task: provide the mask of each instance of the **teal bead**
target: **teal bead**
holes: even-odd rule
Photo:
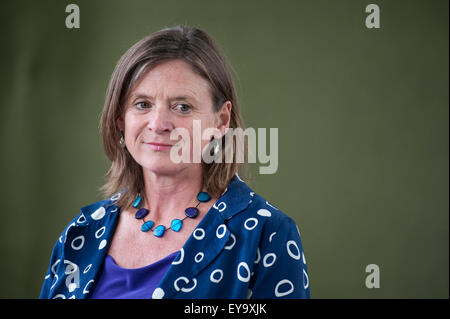
[[[142,200],[142,198],[140,194],[135,200],[132,205],[135,208],[139,208]]]
[[[153,232],[155,234],[153,235],[157,237],[161,237],[163,236],[165,231],[165,227],[162,225],[160,225],[156,227]]]
[[[146,232],[152,229],[154,225],[154,222],[152,221],[148,221],[146,222],[141,226],[141,230],[144,232]]]
[[[182,220],[178,219],[174,219],[173,221],[172,219],[171,225],[171,229],[176,232],[179,232],[181,230],[182,226],[183,225]]]
[[[199,192],[201,193],[198,193],[197,199],[201,202],[208,202],[211,198],[211,197],[208,193],[204,192]]]

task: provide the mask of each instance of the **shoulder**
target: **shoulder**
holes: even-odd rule
[[[73,295],[69,298],[77,298],[85,295],[89,291],[85,289],[91,283],[106,253],[106,248],[114,231],[114,223],[116,223],[119,209],[114,203],[121,195],[114,195],[113,197],[101,200],[80,208],[81,212],[71,220],[65,228],[56,242],[51,255],[49,266],[41,291],[40,298],[66,297],[67,293]],[[84,277],[81,277],[81,270]],[[83,287],[84,289],[74,290]]]
[[[271,235],[276,232],[280,233],[299,233],[296,222],[289,216],[277,207],[269,202],[270,201],[255,192],[241,179],[238,178],[233,180],[230,184],[229,190],[233,196],[223,198],[227,201],[227,205],[231,206],[228,201],[232,200],[234,206],[241,208],[235,210],[234,214],[228,218],[228,225],[233,229],[232,231],[239,233],[249,233],[253,237],[266,237]]]
[[[233,258],[245,261],[251,275],[249,287],[249,293],[252,298],[310,298],[309,279],[303,247],[298,226],[294,220],[264,198],[246,186],[241,186],[248,191],[250,198],[247,203],[247,207],[229,219],[227,225],[232,233],[233,241],[229,246],[239,248],[234,251],[238,256]],[[239,265],[237,270],[239,275]]]
[[[252,204],[249,208],[250,211],[255,212],[259,216],[266,217],[268,223],[267,223],[269,227],[277,228],[286,226],[290,225],[294,223],[295,224],[294,220],[277,207],[270,203],[269,201],[258,194],[255,193],[251,204]]]
[[[113,214],[117,212],[121,209],[114,204],[120,197],[123,192],[120,192],[112,196],[89,204],[81,207],[79,213],[74,217],[70,221],[64,229],[59,239],[59,243],[64,243],[69,233],[82,228],[84,232],[89,232],[91,227],[88,226],[93,226],[98,227],[98,225],[103,223],[106,224],[111,221],[116,214]]]
[[[266,199],[254,192],[248,207],[239,217],[242,221],[245,229],[253,227],[260,226],[260,231],[263,233],[283,232],[288,230],[297,229],[296,222],[289,216],[281,210],[272,204]],[[258,225],[254,225],[256,222]]]

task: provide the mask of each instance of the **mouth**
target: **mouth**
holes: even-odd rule
[[[161,143],[151,142],[147,142],[149,143],[144,143],[150,147],[150,149],[151,149],[155,151],[161,151],[170,150],[173,145],[169,144]]]

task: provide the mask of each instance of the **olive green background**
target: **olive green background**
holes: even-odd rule
[[[36,298],[39,294],[53,246],[65,226],[78,213],[80,207],[101,199],[98,190],[108,167],[98,132],[99,118],[109,77],[119,57],[140,38],[164,27],[184,23],[202,28],[215,38],[233,68],[241,108],[247,127],[279,128],[279,170],[274,175],[258,175],[259,163],[251,165],[252,177],[249,183],[254,190],[297,221],[299,226],[309,271],[312,298],[449,298],[449,253],[448,112],[449,102],[448,1],[265,1],[175,1],[171,0],[137,1],[72,1],[80,6],[81,29],[67,29],[65,8],[71,1],[1,1],[0,14],[1,54],[0,119],[1,179],[0,298]],[[379,4],[381,11],[381,29],[367,29],[365,7],[371,3]],[[368,289],[365,285],[367,264],[377,264],[380,268],[380,289]]]

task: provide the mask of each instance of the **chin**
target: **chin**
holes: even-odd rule
[[[178,173],[183,169],[182,165],[172,163],[169,158],[167,161],[160,160],[158,161],[148,161],[144,163],[141,164],[142,168],[147,171],[151,172],[158,175],[174,175]]]

